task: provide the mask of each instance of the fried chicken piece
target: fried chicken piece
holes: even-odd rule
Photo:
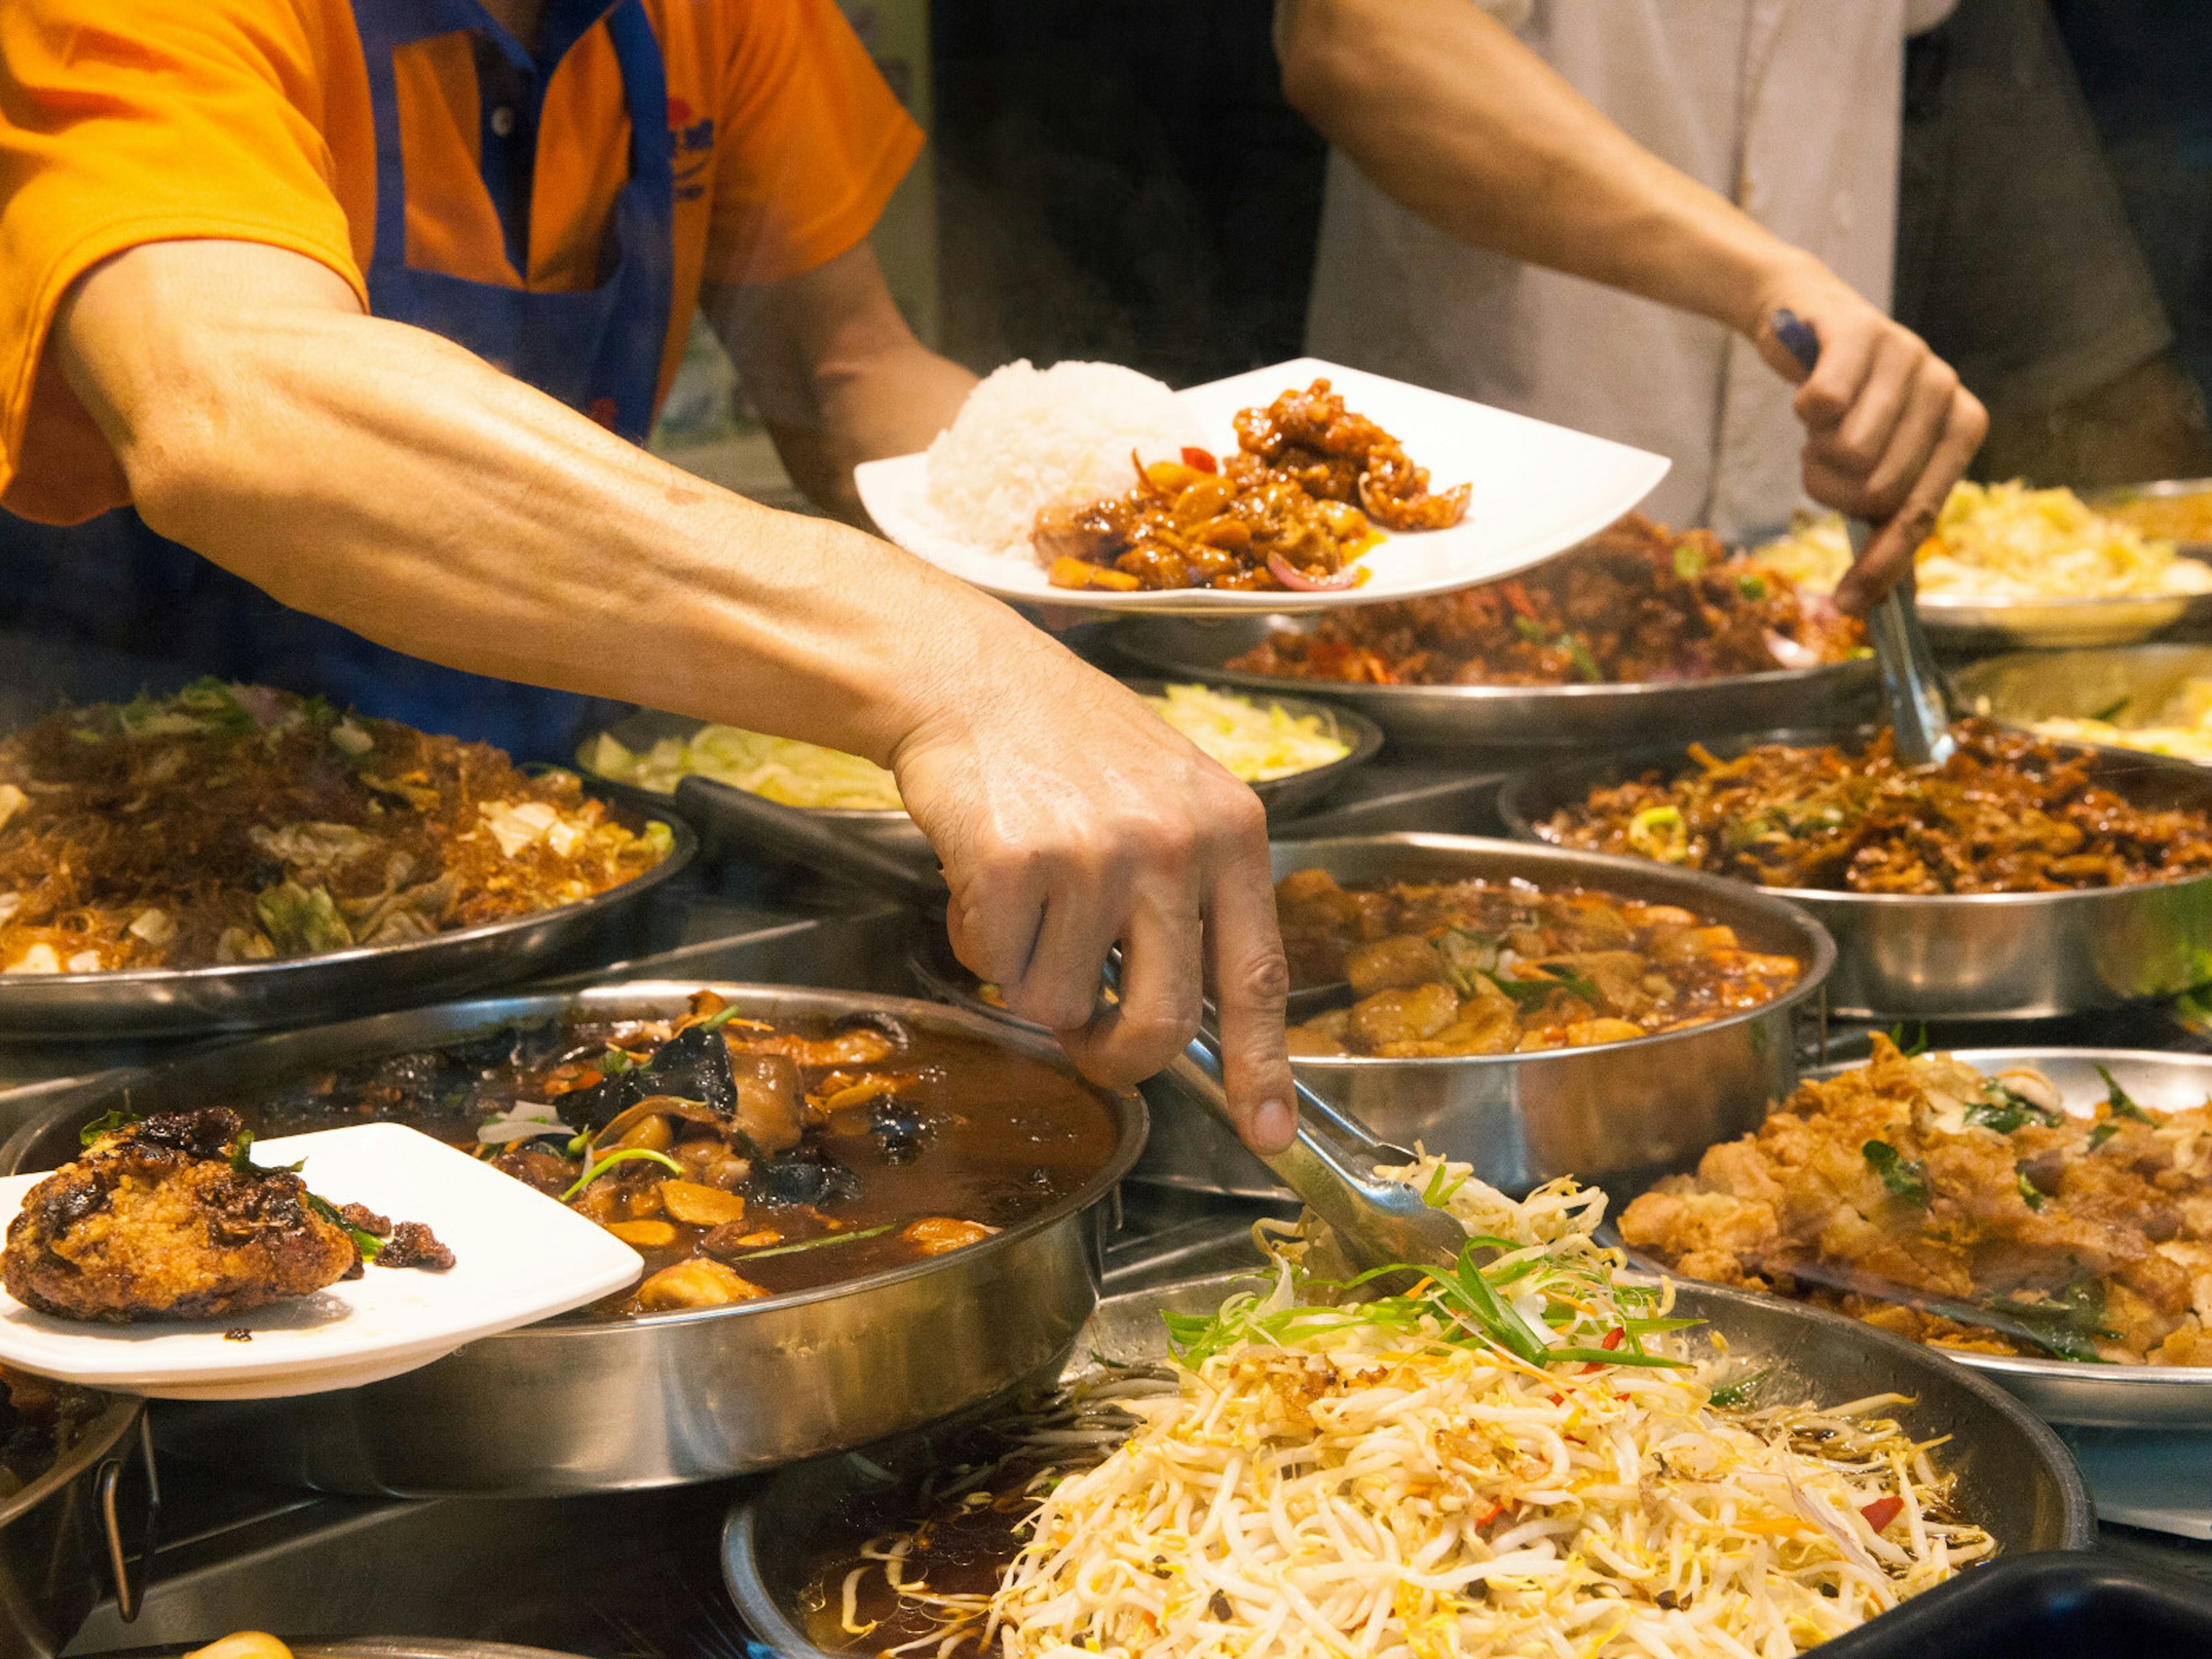
[[[233,1168],[230,1151],[241,1128],[239,1116],[226,1108],[157,1115],[106,1136],[33,1188],[8,1231],[0,1280],[24,1304],[58,1317],[118,1323],[228,1316],[323,1289],[358,1268],[359,1253],[347,1231],[318,1213],[298,1176],[286,1171]]]

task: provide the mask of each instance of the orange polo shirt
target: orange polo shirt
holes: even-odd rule
[[[100,259],[146,241],[210,237],[274,244],[320,261],[347,280],[363,301],[374,237],[376,166],[367,72],[349,0],[0,0],[0,506],[47,523],[73,523],[124,502],[107,447],[58,374],[39,371],[53,312],[70,283]],[[805,272],[854,246],[868,231],[923,142],[831,0],[644,0],[665,63],[674,187],[674,293],[659,390],[667,391],[702,283],[769,283]],[[410,264],[481,282],[556,291],[592,287],[611,208],[629,173],[629,119],[614,51],[601,21],[566,55],[544,90],[525,270],[515,268],[480,169],[482,118],[471,38],[441,35],[402,50],[396,60]]]

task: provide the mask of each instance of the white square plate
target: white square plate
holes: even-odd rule
[[[591,1220],[461,1152],[403,1125],[373,1124],[255,1142],[253,1161],[267,1167],[307,1160],[301,1176],[316,1194],[337,1206],[357,1201],[395,1221],[422,1221],[455,1253],[455,1266],[443,1272],[368,1266],[362,1276],[313,1294],[218,1319],[111,1325],[62,1320],[35,1312],[0,1290],[0,1361],[92,1388],[166,1398],[213,1400],[289,1396],[359,1385],[425,1365],[477,1338],[533,1322],[611,1294],[639,1277],[643,1259]],[[0,1179],[0,1214],[12,1218],[46,1173]],[[250,1341],[227,1340],[223,1332],[242,1326],[253,1333]]]
[[[884,533],[902,548],[1002,599],[1034,604],[1184,615],[1314,611],[1443,592],[1513,574],[1579,543],[1636,507],[1667,474],[1668,459],[1470,401],[1315,359],[1301,359],[1180,392],[1218,454],[1235,451],[1234,415],[1326,376],[1353,411],[1370,417],[1401,441],[1414,463],[1427,468],[1436,490],[1471,483],[1470,506],[1460,524],[1441,531],[1391,533],[1358,562],[1373,574],[1358,587],[1323,594],[1195,589],[1120,592],[1054,588],[1039,563],[973,546],[952,533],[927,502],[927,456],[923,453],[864,464],[854,473],[861,500]]]

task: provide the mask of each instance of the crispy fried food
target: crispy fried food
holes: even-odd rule
[[[0,973],[33,973],[194,967],[402,942],[579,901],[641,874],[661,861],[671,845],[665,825],[640,836],[610,820],[570,774],[527,777],[496,750],[338,712],[320,700],[205,680],[170,698],[65,710],[0,742]]]
[[[9,1228],[0,1262],[0,1282],[24,1304],[62,1318],[116,1322],[226,1316],[313,1292],[359,1270],[359,1252],[346,1230],[318,1212],[298,1176],[233,1160],[241,1121],[228,1108],[155,1115],[109,1134],[33,1188]]]
[[[376,1253],[374,1260],[378,1267],[393,1268],[415,1267],[443,1272],[456,1265],[455,1252],[438,1240],[429,1225],[417,1222],[400,1222],[394,1226],[388,1239]]]
[[[1393,1058],[1486,1054],[1617,1042],[1701,1024],[1771,1000],[1796,983],[1803,970],[1796,958],[1747,949],[1729,927],[1707,924],[1689,911],[1575,888],[1544,889],[1475,879],[1441,884],[1394,883],[1347,890],[1322,870],[1290,873],[1277,886],[1278,914],[1295,986],[1312,987],[1345,979],[1355,1001],[1290,1029],[1293,1054],[1323,1056],[1352,1054]]]
[[[2049,1079],[2026,1069],[1986,1077],[1947,1054],[1907,1057],[1878,1035],[1870,1063],[1830,1080],[1805,1082],[1755,1134],[1709,1149],[1694,1177],[1672,1177],[1631,1203],[1619,1223],[1625,1240],[1688,1277],[1795,1295],[1936,1346],[2158,1364],[2212,1365],[2212,1105],[2171,1114],[2139,1107],[2118,1091],[2090,1116],[2068,1114]],[[1994,1312],[2026,1325],[2043,1340],[2032,1343],[1979,1326],[1804,1280],[1812,1263]]]
[[[1288,390],[1270,406],[1243,410],[1235,419],[1240,448],[1218,465],[1203,450],[1186,449],[1183,461],[1139,465],[1136,487],[1127,494],[1073,508],[1048,507],[1039,513],[1031,538],[1055,586],[1106,586],[1120,591],[1199,587],[1273,591],[1287,587],[1346,586],[1358,574],[1346,567],[1378,538],[1373,526],[1410,532],[1448,527],[1464,516],[1471,486],[1430,494],[1428,470],[1413,465],[1397,440],[1365,416],[1349,412],[1325,379],[1302,392]]]
[[[1954,725],[1958,750],[1940,769],[1910,769],[1897,762],[1887,730],[1865,750],[1761,744],[1729,761],[1692,744],[1690,769],[1671,779],[1656,771],[1617,787],[1594,789],[1586,803],[1561,809],[1539,828],[1547,840],[1585,850],[1638,855],[1777,887],[1875,893],[1929,894],[2062,890],[2173,880],[2212,871],[2212,816],[2199,807],[2160,804],[2158,775],[2138,771],[2120,794],[2092,750],[2057,744],[1978,718]]]
[[[1517,578],[1423,599],[1370,605],[1328,616],[1307,631],[1279,633],[1229,663],[1244,672],[1361,684],[1544,685],[1694,680],[1843,661],[1863,648],[1863,629],[1824,599],[1802,596],[1789,578],[1733,556],[1707,531],[1675,532],[1632,513],[1583,544]]]

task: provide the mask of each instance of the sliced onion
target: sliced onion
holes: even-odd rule
[[[1816,649],[1770,629],[1765,633],[1765,641],[1774,658],[1784,668],[1795,670],[1808,669],[1819,666],[1821,659]]]
[[[1300,592],[1322,592],[1340,591],[1358,585],[1364,573],[1357,565],[1348,565],[1328,577],[1315,578],[1305,574],[1278,552],[1271,552],[1267,562],[1267,568],[1285,589]]]

